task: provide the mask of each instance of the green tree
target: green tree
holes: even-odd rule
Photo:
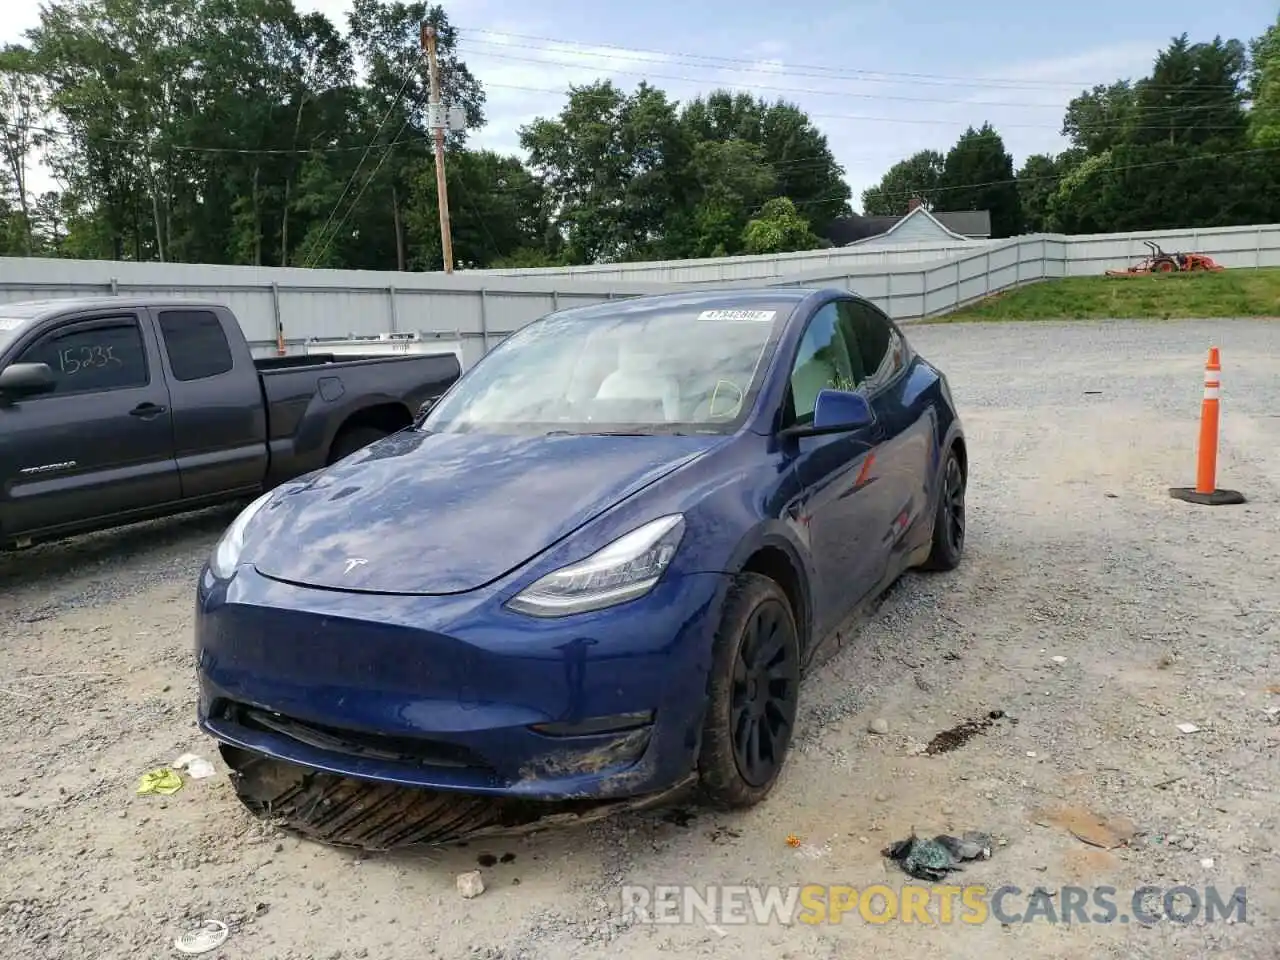
[[[33,151],[45,145],[47,137],[40,128],[46,114],[45,93],[29,50],[12,44],[0,51],[0,152],[21,221],[16,227],[23,253],[35,253],[35,218],[28,180]]]
[[[797,210],[795,205],[788,197],[770,199],[748,223],[744,231],[743,246],[747,254],[769,254],[813,249],[818,246],[818,238],[812,230],[809,223]]]
[[[687,202],[688,186],[686,168],[692,147],[679,122],[676,105],[661,91],[642,83],[633,94],[625,93],[608,80],[570,89],[568,102],[556,119],[538,119],[520,130],[521,141],[557,212],[570,263],[585,263],[639,259],[651,253],[664,236],[668,213]]]
[[[1022,231],[1021,201],[1015,178],[1013,159],[1005,148],[1002,138],[988,122],[978,129],[969,127],[947,154],[938,188],[940,208],[951,211],[966,210],[990,210],[992,235],[997,238],[1014,236]]]
[[[1064,179],[1050,204],[1054,219],[1070,232],[1115,231],[1243,224],[1271,218],[1275,206],[1272,174],[1248,154],[1248,118],[1243,105],[1246,67],[1245,44],[1216,37],[1212,42],[1191,44],[1182,34],[1156,56],[1151,74],[1133,85],[1134,104],[1128,127],[1102,152],[1094,153],[1071,177]]]
[[[770,196],[790,198],[820,234],[833,219],[849,215],[850,190],[844,179],[845,171],[836,161],[826,137],[798,106],[781,101],[773,102],[720,90],[687,102],[681,114],[681,122],[693,141],[724,143],[744,142],[759,148],[751,160],[771,167],[773,178]]]
[[[1252,104],[1249,118],[1251,138],[1254,145],[1260,148],[1280,148],[1280,14],[1276,22],[1251,43],[1251,68],[1249,84],[1249,94]],[[1280,158],[1273,158],[1276,162],[1280,162]]]
[[[450,227],[455,262],[459,267],[482,268],[534,259],[547,247],[550,228],[546,199],[542,186],[516,157],[502,156],[490,151],[456,150],[447,155],[445,168],[450,206]],[[441,270],[442,259],[435,163],[422,167],[413,185],[406,218],[414,249],[414,267],[425,270]]]
[[[1097,85],[1090,91],[1081,94],[1069,102],[1063,121],[1061,133],[1070,140],[1072,146],[1088,155],[1098,154],[1124,141],[1129,134],[1138,112],[1136,93],[1130,81],[1123,80],[1107,85]]]
[[[484,90],[457,53],[457,33],[441,6],[420,2],[404,3],[397,0],[354,0],[349,20],[351,42],[357,58],[365,64],[362,134],[379,145],[359,173],[364,202],[354,207],[348,222],[349,230],[339,241],[346,244],[344,258],[356,266],[375,269],[385,264],[402,270],[423,255],[410,249],[405,208],[420,169],[433,162],[431,148],[432,130],[428,123],[429,81],[421,48],[421,27],[425,22],[436,29],[442,99],[447,105],[462,107],[467,119],[467,129],[447,133],[447,143],[455,149],[464,146],[468,131],[484,124]]]
[[[692,184],[691,206],[672,213],[667,222],[665,244],[669,256],[717,257],[742,253],[743,235],[750,211],[757,210],[773,196],[777,181],[773,168],[765,161],[763,148],[751,142],[740,140],[706,140],[694,145],[688,171]]]
[[[1075,148],[1071,148],[1055,156],[1039,154],[1029,156],[1017,175],[1017,184],[1021,205],[1024,230],[1029,233],[1057,231],[1059,226],[1052,217],[1051,201],[1057,192],[1063,179],[1086,158],[1085,151]]]
[[[70,143],[54,157],[55,168],[77,192],[102,209],[116,241],[116,256],[122,255],[121,240],[130,238],[135,257],[164,259],[176,158],[170,149],[176,118],[191,115],[195,106],[189,99],[197,67],[187,31],[195,13],[193,0],[70,0],[41,9],[41,24],[29,33],[34,64],[41,70],[50,90],[50,103],[70,130]]]
[[[868,216],[902,216],[907,214],[911,200],[918,198],[923,201],[926,207],[932,209],[937,203],[938,189],[942,180],[945,162],[943,155],[933,150],[924,150],[918,152],[908,159],[895,163],[886,173],[878,184],[863,191],[862,197],[863,213]]]
[[[1134,127],[1125,141],[1141,145],[1212,147],[1223,149],[1239,148],[1245,142],[1248,123],[1243,105],[1247,55],[1245,44],[1237,40],[1223,40],[1218,36],[1210,43],[1191,44],[1183,33],[1156,57],[1151,76],[1135,86],[1136,111]]]
[[[67,228],[68,212],[65,205],[65,197],[55,191],[46,191],[35,199],[32,209],[38,250],[44,255],[58,256],[62,254],[64,245],[67,239]]]

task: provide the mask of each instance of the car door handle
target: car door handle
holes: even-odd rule
[[[168,409],[164,406],[159,405],[149,402],[138,404],[130,413],[131,416],[143,418],[151,418],[163,413]]]

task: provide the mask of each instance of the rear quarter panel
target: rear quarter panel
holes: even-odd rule
[[[273,479],[280,482],[324,466],[335,437],[353,417],[377,407],[394,407],[411,420],[423,402],[446,391],[457,380],[460,372],[453,356],[410,356],[381,358],[261,371],[260,378],[267,408]]]

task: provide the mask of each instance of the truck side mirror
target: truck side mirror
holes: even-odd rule
[[[46,363],[13,363],[0,372],[0,396],[10,400],[14,400],[53,392],[57,386],[57,380],[51,368]]]
[[[441,397],[431,397],[421,403],[418,409],[415,421],[418,425],[422,423],[435,405]]]

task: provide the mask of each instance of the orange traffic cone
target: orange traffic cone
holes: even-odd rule
[[[1205,369],[1204,386],[1197,458],[1196,484],[1194,488],[1171,488],[1169,492],[1172,497],[1186,502],[1207,505],[1232,505],[1246,502],[1245,497],[1237,491],[1217,489],[1216,484],[1216,473],[1219,436],[1219,397],[1221,382],[1220,348],[1211,347]]]

